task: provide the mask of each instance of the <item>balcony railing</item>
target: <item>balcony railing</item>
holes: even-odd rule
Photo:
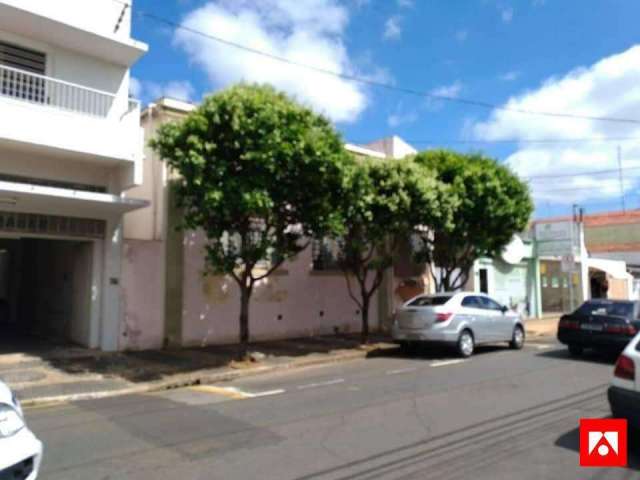
[[[117,96],[109,93],[26,71],[6,66],[0,64],[0,95],[35,104],[43,105],[90,116],[107,118],[111,113]],[[138,103],[134,100],[130,100],[128,104],[128,110],[122,112],[122,116],[137,107]]]

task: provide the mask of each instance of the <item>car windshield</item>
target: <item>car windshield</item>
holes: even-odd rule
[[[575,312],[578,315],[602,315],[626,317],[632,317],[634,306],[633,302],[619,301],[587,301]]]
[[[436,306],[443,305],[448,302],[452,298],[449,296],[444,296],[421,296],[416,298],[407,305],[410,306]]]

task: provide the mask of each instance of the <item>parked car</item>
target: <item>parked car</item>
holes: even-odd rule
[[[403,347],[408,350],[421,343],[441,343],[454,346],[462,357],[472,356],[476,345],[504,341],[509,342],[512,348],[519,349],[523,347],[525,340],[525,332],[524,323],[521,316],[484,294],[464,292],[427,295],[420,295],[406,302],[396,313],[392,329],[392,338]]]
[[[637,301],[610,300],[604,299],[593,299],[585,302],[574,312],[561,317],[558,326],[557,338],[562,343],[568,346],[571,355],[580,355],[585,348],[592,348],[622,351],[632,338],[638,331],[640,327],[639,312],[639,306]]]
[[[640,379],[637,378],[636,373],[640,367],[640,335],[638,333],[626,347],[622,354],[618,357],[611,385],[608,391],[608,397],[611,410],[614,417],[619,418],[626,418],[629,422],[629,426],[633,426],[637,429],[640,428]]]
[[[25,480],[36,480],[42,457],[43,445],[26,426],[23,413],[20,404],[7,385],[0,381],[0,479]]]

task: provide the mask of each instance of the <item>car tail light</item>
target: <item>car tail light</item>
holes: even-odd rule
[[[454,313],[448,312],[450,313],[437,313],[436,316],[436,322],[445,322],[449,320],[453,314]]]
[[[634,336],[637,332],[637,329],[632,325],[607,325],[604,330],[608,333],[616,333],[625,334],[630,336]]]
[[[615,367],[614,376],[623,379],[634,381],[635,379],[635,366],[634,361],[630,358],[622,354],[618,359]]]
[[[561,328],[572,329],[579,329],[579,323],[577,320],[565,319],[561,319],[559,323],[559,327]]]

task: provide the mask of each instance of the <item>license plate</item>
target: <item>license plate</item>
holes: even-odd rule
[[[595,331],[602,331],[603,329],[603,325],[597,324],[582,324],[581,327],[582,330]]]

